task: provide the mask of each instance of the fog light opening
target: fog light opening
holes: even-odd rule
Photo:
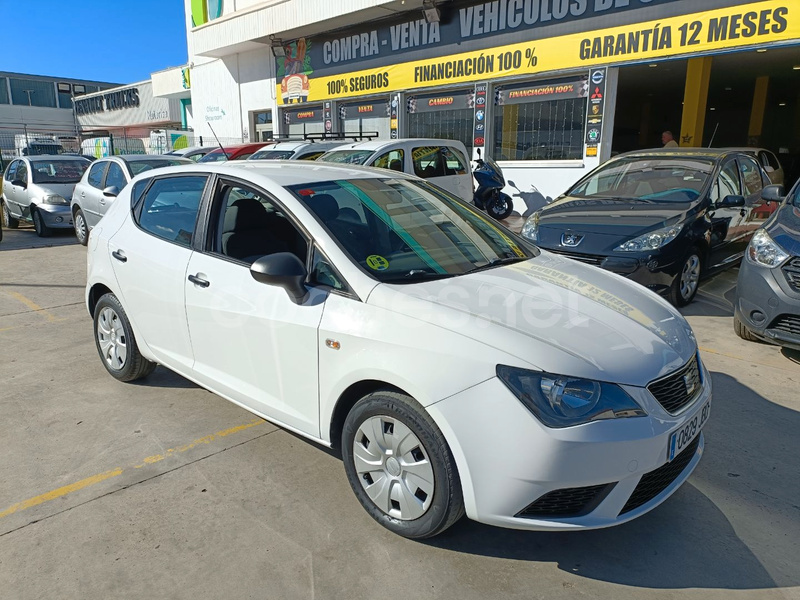
[[[63,217],[58,216],[55,220],[57,224],[58,223],[62,223],[63,221]]]
[[[750,313],[750,318],[752,322],[757,323],[763,323],[766,318],[765,314],[757,310],[755,310]]]

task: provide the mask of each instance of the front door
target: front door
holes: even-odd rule
[[[187,273],[193,279],[186,281],[186,312],[195,360],[194,371],[197,380],[208,387],[261,414],[306,434],[319,437],[318,390],[318,330],[327,293],[311,287],[308,299],[300,305],[294,303],[283,288],[258,282],[251,275],[249,267],[259,257],[277,252],[293,252],[306,263],[307,242],[273,200],[265,194],[243,184],[222,180],[216,188],[207,252],[192,254]]]
[[[744,218],[745,211],[742,207],[717,208],[712,206],[727,196],[744,196],[743,189],[738,166],[735,158],[731,158],[724,163],[711,190],[711,201],[712,205],[709,212],[712,227],[711,238],[711,252],[709,264],[711,268],[718,267],[734,260],[745,249],[742,240],[744,239],[742,223]]]
[[[100,199],[102,196],[103,182],[109,161],[97,161],[90,166],[87,178],[87,185],[82,185],[80,189],[79,196],[76,200],[83,211],[87,224],[90,228],[95,226],[101,217],[100,210]]]
[[[194,231],[200,204],[208,179],[207,175],[191,173],[156,178],[133,210],[136,226],[124,226],[110,239],[109,248],[119,289],[124,291],[121,301],[128,315],[159,362],[179,372],[188,372],[194,364],[185,309],[185,284]]]

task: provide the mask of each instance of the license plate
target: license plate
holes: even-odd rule
[[[708,418],[710,411],[710,400],[696,414],[679,429],[673,432],[670,437],[668,446],[667,457],[669,463],[686,447],[697,437]]]

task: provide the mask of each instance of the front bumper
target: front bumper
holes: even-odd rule
[[[631,520],[651,510],[676,491],[696,467],[705,449],[702,432],[684,454],[667,463],[667,447],[672,433],[694,418],[712,397],[709,373],[701,366],[704,389],[695,400],[676,417],[667,413],[646,389],[625,386],[625,390],[647,410],[649,416],[601,421],[563,429],[547,429],[513,396],[499,379],[494,378],[454,396],[429,406],[428,410],[441,429],[454,455],[461,479],[467,515],[473,520],[496,526],[526,530],[573,530],[609,527]],[[594,486],[599,490],[594,502],[576,516],[520,515],[534,503],[551,493]],[[658,487],[641,502],[643,488],[660,478]],[[664,466],[678,462],[679,457],[684,466],[677,469]]]
[[[46,225],[51,228],[73,228],[73,222],[72,214],[69,205],[38,204],[36,207],[43,219]]]
[[[755,335],[768,342],[800,350],[800,294],[792,289],[780,267],[769,268],[756,265],[745,257],[740,266],[737,284],[737,298],[735,306],[735,313],[738,319]]]

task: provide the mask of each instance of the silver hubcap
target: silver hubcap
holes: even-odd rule
[[[101,354],[111,368],[117,370],[121,369],[126,365],[127,352],[126,337],[122,323],[116,312],[111,307],[106,307],[102,309],[98,319],[96,335],[100,346]]]
[[[681,275],[680,284],[680,290],[681,294],[684,299],[689,299],[697,288],[700,274],[700,258],[696,255],[691,255],[684,265]]]
[[[402,422],[387,416],[375,416],[364,421],[357,430],[353,444],[353,461],[361,484],[368,495],[379,509],[394,518],[402,520],[418,519],[426,513],[433,499],[435,478],[428,454],[418,437]]]
[[[81,213],[78,213],[75,218],[75,227],[78,238],[82,241],[86,235],[86,226],[85,222]]]

